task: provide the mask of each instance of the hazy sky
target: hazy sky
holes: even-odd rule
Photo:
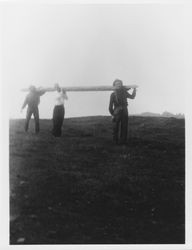
[[[3,85],[10,101],[10,118],[25,117],[25,112],[21,114],[20,109],[26,94],[21,92],[21,88],[26,87],[32,84],[39,86],[53,86],[54,82],[59,82],[61,86],[96,85],[111,85],[116,78],[122,79],[125,84],[138,84],[139,88],[135,99],[129,101],[129,110],[130,114],[145,112],[160,112],[167,111],[175,113],[185,113],[185,86],[187,79],[186,67],[188,60],[187,48],[191,38],[186,25],[186,8],[180,4],[159,4],[95,5],[73,4],[74,5],[42,4],[8,4],[4,7],[3,40]],[[108,107],[110,92],[80,92],[76,93],[68,92],[69,99],[66,103],[66,117],[93,115],[108,115]],[[54,102],[54,96],[51,92],[41,97],[40,112],[41,118],[51,118]]]

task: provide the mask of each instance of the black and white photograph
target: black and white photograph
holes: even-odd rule
[[[1,226],[2,235],[6,235],[9,246],[26,245],[75,246],[78,250],[78,245],[92,246],[94,245],[138,247],[145,245],[160,247],[175,245],[176,249],[189,249],[192,229],[190,211],[192,207],[189,184],[192,176],[187,156],[190,154],[187,120],[189,104],[189,50],[192,43],[192,36],[189,28],[192,18],[191,6],[182,1],[175,3],[119,3],[81,3],[44,2],[39,3],[9,2],[1,2],[2,24],[2,57],[1,61],[2,69],[2,124],[1,129],[2,143],[1,152],[6,164],[1,164],[2,210],[7,216],[2,217],[6,227]]]

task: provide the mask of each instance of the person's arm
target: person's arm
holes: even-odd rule
[[[21,108],[21,113],[23,110],[26,106],[28,102],[28,96],[26,96],[26,97],[23,104]]]
[[[68,100],[68,97],[66,92],[65,89],[62,89],[62,93],[65,100]]]
[[[127,98],[134,99],[136,95],[136,88],[134,88],[132,93],[131,95],[128,91],[127,94]]]
[[[44,90],[42,89],[38,91],[39,96],[41,96],[46,93],[46,90]],[[47,90],[48,91],[48,90]]]
[[[114,107],[113,109],[114,104],[114,100],[113,95],[114,97],[113,92],[110,97],[109,107],[109,111],[112,116],[113,116],[114,112]]]

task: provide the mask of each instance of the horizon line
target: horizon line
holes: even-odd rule
[[[182,117],[180,118],[185,118],[185,114],[183,113],[177,113],[175,114],[167,112],[168,114],[170,115],[166,115],[163,113],[167,113],[166,112],[160,113],[146,112],[142,112],[144,113],[133,114],[129,114],[129,116],[134,116],[151,117],[156,117],[173,118],[171,117],[175,118]],[[65,117],[64,119],[81,118],[86,118],[90,117],[88,118],[95,117],[111,117],[111,115],[88,115],[86,116],[75,116]],[[23,117],[25,118],[15,117],[9,117],[9,120],[24,120],[27,118]],[[42,117],[44,118],[40,118],[40,120],[52,120],[52,118],[48,118],[44,117],[46,118]],[[30,119],[34,119],[33,117]]]

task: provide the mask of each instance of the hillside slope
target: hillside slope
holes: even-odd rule
[[[33,121],[31,121],[29,134],[23,132],[24,120],[10,120],[10,242],[10,244],[134,244],[177,244],[184,243],[185,237],[185,199],[185,125],[183,119],[155,117],[130,117],[129,124],[129,146],[114,146],[111,139],[111,117],[86,117],[65,119],[62,138],[54,138],[50,132],[52,124],[50,120],[41,120],[41,130],[39,135],[35,135],[33,131]]]

